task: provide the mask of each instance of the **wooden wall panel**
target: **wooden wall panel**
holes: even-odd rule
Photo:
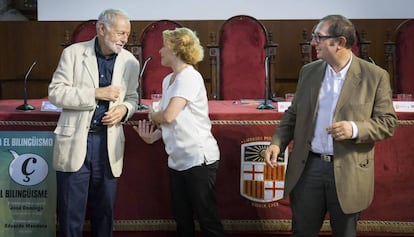
[[[3,47],[0,56],[0,99],[22,98],[22,93],[17,93],[23,88],[21,83],[28,68],[35,59],[37,63],[30,76],[28,83],[29,98],[42,98],[47,96],[47,86],[56,67],[63,48],[60,44],[64,42],[65,31],[72,32],[80,22],[65,21],[61,22],[46,22],[29,21],[25,22],[0,22],[0,43]],[[294,91],[297,80],[298,72],[302,64],[299,44],[302,40],[302,30],[307,29],[309,33],[317,20],[263,20],[262,22],[273,37],[273,42],[278,44],[276,59],[274,66],[275,75],[272,79],[276,81],[275,89],[278,96],[282,96],[286,93]],[[384,44],[387,30],[393,31],[404,19],[358,19],[353,21],[358,30],[365,30],[367,39],[371,41],[370,54],[377,64],[384,67]],[[197,31],[201,41],[204,46],[210,43],[210,33],[215,32],[217,36],[224,21],[219,20],[203,21],[177,21],[183,25]],[[207,48],[205,48],[205,60],[199,64],[199,69],[205,79],[207,88],[210,88],[211,76],[209,58]],[[142,31],[151,21],[132,21],[132,30],[140,36]]]

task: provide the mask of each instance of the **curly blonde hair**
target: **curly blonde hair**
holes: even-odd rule
[[[176,53],[177,57],[181,58],[184,62],[188,64],[195,65],[199,62],[203,60],[204,54],[204,50],[200,43],[199,39],[194,31],[184,27],[180,28],[177,28],[173,30],[163,30],[163,37],[166,43],[167,47],[171,49],[172,51]]]

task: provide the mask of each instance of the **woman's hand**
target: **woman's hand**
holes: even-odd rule
[[[133,126],[133,128],[138,134],[142,139],[142,140],[148,144],[151,144],[160,139],[162,134],[160,129],[156,129],[155,124],[154,126],[151,122],[144,120],[139,120],[138,122],[138,126]]]

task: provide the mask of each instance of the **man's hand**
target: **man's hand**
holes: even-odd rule
[[[351,122],[347,121],[342,121],[331,124],[329,127],[326,128],[327,133],[332,135],[332,136],[335,140],[339,141],[347,139],[352,139],[353,131],[352,125]]]
[[[95,98],[99,100],[112,101],[114,102],[115,101],[119,98],[120,92],[120,88],[117,86],[111,85],[109,86],[100,88],[96,88],[95,91]]]
[[[151,144],[160,139],[162,134],[160,129],[155,129],[155,126],[148,121],[144,120],[139,120],[138,122],[138,126],[133,126],[133,128],[138,134],[142,139],[142,140],[148,144]]]
[[[272,168],[277,166],[277,158],[280,152],[280,150],[279,146],[272,144],[266,149],[265,154],[265,160],[266,164],[267,164]]]
[[[105,113],[102,119],[102,123],[105,125],[113,125],[118,123],[121,122],[122,118],[126,115],[127,111],[127,110],[126,106],[121,104],[122,105],[118,105],[111,108],[106,112]]]

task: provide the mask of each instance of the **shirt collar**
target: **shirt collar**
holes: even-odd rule
[[[332,67],[328,64],[328,65],[326,69],[326,73],[330,76],[329,77],[342,80],[345,80],[346,75],[349,69],[353,58],[353,54],[351,52],[350,56],[350,60],[349,58],[348,62],[342,70],[338,72],[335,72]]]
[[[98,38],[96,36],[95,43],[95,52],[97,56],[104,59],[109,60],[117,56],[117,55],[118,54],[114,53],[108,56],[103,55],[103,54],[100,47],[98,42]]]

